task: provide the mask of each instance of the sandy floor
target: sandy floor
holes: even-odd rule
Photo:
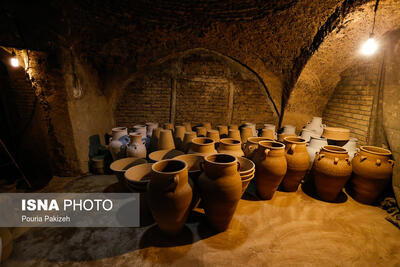
[[[385,211],[375,207],[360,204],[343,194],[343,203],[327,203],[314,199],[300,190],[295,193],[277,192],[271,201],[259,201],[251,197],[254,189],[251,184],[247,197],[240,202],[230,229],[224,233],[214,234],[204,222],[204,215],[200,212],[194,212],[181,235],[173,240],[163,237],[154,225],[138,228],[37,228],[19,232],[12,256],[4,265],[9,266],[78,266],[83,265],[136,266],[164,265],[183,266],[237,266],[241,265],[254,266],[400,266],[400,230],[384,219]],[[112,176],[93,176],[77,179],[55,178],[47,190],[65,192],[101,191],[117,180]]]

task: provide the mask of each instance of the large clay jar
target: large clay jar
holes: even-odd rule
[[[318,195],[322,200],[331,202],[335,201],[347,182],[351,175],[352,170],[351,161],[347,152],[346,149],[336,146],[327,145],[322,148],[319,154],[315,158],[312,170],[316,191]]]
[[[272,140],[266,137],[250,137],[248,139],[244,149],[245,157],[250,158],[248,159],[253,159],[254,154],[256,150],[258,147],[258,143],[261,141],[272,141]]]
[[[193,195],[191,187],[188,182],[188,172],[187,165],[184,161],[172,159],[169,160],[164,160],[153,164],[152,169],[153,175],[148,185],[147,194],[148,203],[152,214],[157,224],[163,232],[169,235],[177,235],[183,228],[188,216]]]
[[[272,198],[274,194],[286,173],[287,169],[287,163],[285,153],[285,145],[279,142],[273,141],[260,141],[257,149],[254,156],[254,160],[256,167],[256,174],[255,179],[257,191],[259,195],[262,199],[268,200]]]
[[[3,262],[8,259],[8,258],[11,254],[13,249],[13,238],[9,228],[0,228],[0,263]]]
[[[246,143],[248,139],[249,138],[254,136],[253,132],[253,128],[252,128],[248,126],[244,127],[242,127],[240,131],[241,140],[242,144],[246,144]]]
[[[154,131],[153,132],[150,141],[149,151],[152,152],[157,150],[158,148],[158,142],[160,137],[160,133],[162,129],[163,128],[156,128],[152,130]]]
[[[151,138],[153,133],[153,130],[159,127],[157,126],[160,125],[156,122],[148,122],[146,123],[147,131],[147,137]]]
[[[215,130],[208,130],[207,133],[207,137],[213,139],[215,143],[217,143],[221,140],[220,139],[219,131]]]
[[[232,155],[237,157],[241,157],[244,156],[244,153],[241,147],[241,142],[237,140],[230,138],[225,138],[220,140],[220,143],[218,148],[218,152],[221,153]]]
[[[183,151],[183,141],[186,130],[187,129],[183,126],[176,126],[175,128],[174,135],[175,145],[177,149]]]
[[[371,146],[361,146],[359,152],[354,157],[352,161],[353,167],[353,173],[347,188],[346,189],[353,198],[359,202],[366,204],[373,204],[377,199],[384,189],[390,182],[393,169],[394,161],[390,159],[392,154],[389,150],[383,148]]]
[[[219,132],[220,136],[220,138],[226,138],[228,135],[228,126],[224,125],[218,125],[217,128]]]
[[[287,137],[283,139],[286,146],[285,150],[285,154],[287,162],[287,171],[285,175],[281,184],[283,189],[288,192],[296,192],[301,181],[305,175],[307,171],[309,166],[309,162],[310,158],[306,148],[306,142],[304,139],[297,137]]]
[[[145,143],[146,142],[142,140],[142,136],[139,134],[135,133],[131,133],[129,134],[130,142],[126,149],[127,156],[129,157],[146,158],[147,153]]]
[[[215,148],[215,143],[212,139],[205,137],[199,137],[192,139],[190,147],[189,151],[188,149],[188,154],[200,154],[204,156],[217,153],[216,149]]]
[[[309,144],[307,146],[307,151],[309,155],[310,158],[310,162],[309,169],[311,169],[315,158],[317,153],[319,153],[322,147],[328,145],[327,140],[328,139],[322,138],[317,138],[311,137]]]
[[[157,147],[158,150],[175,149],[175,146],[171,130],[161,130],[160,132],[160,136]]]
[[[197,136],[196,132],[190,131],[188,132],[186,132],[184,136],[183,143],[183,152],[187,152],[189,150],[192,140],[197,137]]]
[[[213,228],[218,231],[224,231],[228,228],[242,194],[242,184],[239,172],[239,165],[236,157],[225,154],[214,154],[205,157],[203,165],[204,172],[200,176],[198,180],[201,198],[202,198],[205,212],[207,219]]]
[[[129,141],[128,133],[126,127],[117,127],[112,129],[112,137],[110,141],[109,149],[113,159],[114,160],[125,157],[126,153],[126,146]]]
[[[264,137],[272,140],[276,139],[276,133],[271,129],[265,129],[265,128],[261,130],[261,137]]]

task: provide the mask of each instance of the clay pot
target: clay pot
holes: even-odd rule
[[[144,163],[146,164],[142,164],[131,167],[127,170],[126,171],[124,175],[125,181],[126,186],[133,191],[144,192],[148,191],[147,190],[147,186],[152,176],[152,167],[153,163]]]
[[[165,123],[164,122],[163,127],[165,130],[169,130],[173,131],[174,129],[174,124],[172,123]]]
[[[145,141],[142,140],[142,135],[141,135],[137,133],[130,133],[129,135],[130,141],[127,147],[126,152],[128,157],[146,158],[147,153],[145,145]]]
[[[194,181],[195,185],[197,185],[198,177],[199,177],[201,173],[201,169],[200,165],[203,159],[203,156],[196,154],[188,154],[186,155],[180,155],[175,157],[174,159],[185,161],[188,167],[188,169],[189,177]]]
[[[192,141],[190,147],[188,151],[188,154],[202,154],[200,155],[205,156],[216,153],[218,152],[215,149],[215,143],[212,139],[205,137],[199,137],[192,139]]]
[[[147,137],[151,138],[153,133],[154,129],[158,128],[159,124],[156,122],[148,122],[146,123],[147,131],[146,133]]]
[[[352,160],[354,156],[357,151],[357,145],[358,139],[356,138],[350,138],[350,140],[342,147],[345,148],[347,150],[350,158],[350,160]]]
[[[91,168],[94,174],[104,174],[104,157],[95,157],[90,160],[91,162]]]
[[[346,149],[336,146],[327,145],[323,147],[316,157],[314,161],[312,170],[316,191],[318,195],[322,200],[331,202],[335,201],[350,177],[352,170],[351,162],[347,153]]]
[[[164,150],[160,150],[153,152],[149,154],[149,158],[151,162],[157,162],[162,160],[171,159],[179,155],[183,155],[185,153],[183,152],[178,150],[172,149],[166,149]]]
[[[253,128],[246,126],[247,127],[242,127],[240,131],[241,141],[244,144],[246,144],[248,138],[250,137],[254,137],[255,135],[253,133]]]
[[[161,130],[160,133],[160,135],[157,147],[159,151],[160,150],[171,149],[175,149],[175,146],[171,130]]]
[[[342,141],[346,141],[350,139],[350,131],[349,129],[334,127],[325,127],[323,131],[322,137],[333,140]]]
[[[147,163],[147,160],[141,158],[129,157],[130,158],[126,158],[115,161],[110,165],[110,168],[114,173],[117,177],[121,185],[125,186],[125,181],[124,175],[127,170],[132,167],[138,165],[142,164]]]
[[[300,137],[306,140],[306,142],[309,142],[311,138],[320,138],[321,135],[314,132],[314,131],[306,129],[303,129],[301,133]]]
[[[314,137],[319,137],[322,135],[323,131],[323,130],[325,126],[326,125],[322,124],[322,118],[320,117],[313,117],[311,121],[309,122],[307,122],[307,124],[305,128],[306,129],[313,132],[316,136]],[[307,140],[306,138],[302,137],[303,138]]]
[[[133,129],[133,133],[137,133],[143,136],[142,137],[142,138],[146,138],[147,136],[147,129],[146,125],[135,125],[131,128]]]
[[[241,177],[242,186],[242,190],[241,194],[243,195],[252,179],[256,176],[255,175],[253,172],[252,174],[250,174],[246,176]]]
[[[261,137],[264,137],[272,140],[276,139],[276,133],[271,129],[262,129],[261,132]]]
[[[9,228],[0,228],[0,263],[3,262],[8,259],[12,252],[13,248],[13,237],[11,231],[10,232]]]
[[[229,130],[238,130],[238,128],[239,130],[238,125],[234,124],[230,124],[229,126]]]
[[[209,222],[214,229],[218,231],[224,231],[228,228],[242,193],[242,187],[241,180],[238,169],[239,169],[237,159],[233,156],[225,154],[214,154],[205,157],[203,166],[204,171],[199,178],[199,186],[201,197],[203,201],[205,214]]]
[[[152,130],[154,131],[153,132],[150,141],[149,151],[152,152],[157,150],[158,148],[158,142],[160,137],[160,133],[162,129],[163,128],[156,128]]]
[[[206,128],[202,126],[198,126],[197,128],[196,126],[196,132],[198,137],[206,137],[207,133],[207,129]]]
[[[241,141],[240,131],[235,129],[229,129],[228,132],[228,138],[231,138],[236,140]]]
[[[258,131],[256,129],[256,124],[252,123],[244,123],[243,125],[244,127],[248,127],[252,129],[252,136],[258,136]]]
[[[186,132],[184,136],[183,143],[183,151],[186,152],[189,150],[191,143],[192,140],[197,137],[197,136],[196,132],[190,131],[191,132]]]
[[[211,123],[209,122],[204,122],[203,121],[202,126],[206,128],[207,131],[212,129]]]
[[[306,146],[306,142],[304,139],[297,137],[287,137],[283,139],[286,146],[285,150],[285,154],[287,162],[287,171],[285,176],[281,184],[283,189],[288,192],[296,192],[301,181],[305,175],[308,169],[309,165],[310,158]]]
[[[292,134],[278,134],[278,141],[283,142],[285,141],[283,140],[287,137],[295,137],[298,135]]]
[[[287,171],[287,162],[285,154],[285,145],[279,142],[273,141],[260,141],[257,149],[254,156],[254,162],[256,166],[256,172],[255,179],[257,191],[259,195],[262,199],[268,200],[272,198],[279,185],[282,181]]]
[[[117,127],[112,129],[112,137],[110,140],[109,149],[113,159],[114,160],[125,157],[126,153],[126,146],[129,141],[128,133],[126,127]]]
[[[220,139],[219,131],[215,130],[208,130],[207,133],[207,137],[213,139],[215,143],[217,143],[221,140]]]
[[[191,132],[192,131],[192,127],[190,122],[184,122],[183,125],[183,127],[184,125],[187,132]]]
[[[226,138],[228,135],[228,126],[222,125],[218,125],[217,128],[219,132],[220,136],[220,138]]]
[[[273,131],[274,133],[276,130],[276,126],[273,124],[264,124],[264,129],[269,129]]]
[[[283,130],[282,134],[291,135],[296,135],[296,126],[292,125],[284,125],[283,128]]]
[[[241,141],[236,140],[231,138],[225,138],[220,140],[220,143],[218,148],[218,152],[221,153],[228,154],[236,157],[240,157],[244,156],[244,153],[241,147]]]
[[[388,184],[390,183],[394,165],[394,161],[390,159],[392,154],[389,150],[383,148],[372,146],[361,146],[360,151],[356,153],[352,161],[353,169],[353,173],[348,185],[346,188],[349,194],[357,201],[366,204],[373,204]]]
[[[309,169],[311,169],[315,158],[317,153],[319,153],[322,147],[328,145],[327,140],[324,138],[316,138],[312,137],[310,140],[309,144],[307,146],[307,151],[309,155],[310,159],[310,162]]]
[[[152,169],[153,175],[148,185],[147,194],[148,203],[152,214],[158,226],[165,234],[173,236],[179,233],[183,228],[189,213],[193,195],[192,189],[188,182],[188,172],[187,165],[184,161],[172,159],[168,160],[164,160],[153,164]]]
[[[183,142],[184,137],[186,130],[187,129],[183,126],[176,126],[175,129],[174,133],[175,147],[179,150],[184,151]]]
[[[237,159],[239,163],[240,167],[239,172],[241,177],[247,176],[250,174],[254,174],[255,170],[255,166],[254,162],[246,158],[242,157],[237,157]]]
[[[264,137],[250,137],[248,139],[244,149],[245,157],[250,158],[248,159],[253,159],[254,153],[258,147],[258,143],[261,141],[272,141],[271,139]]]

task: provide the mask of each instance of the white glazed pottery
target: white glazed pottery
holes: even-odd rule
[[[320,138],[320,135],[317,133],[311,130],[305,128],[302,130],[301,137],[302,138],[306,140],[306,142],[309,142],[311,138],[311,137],[316,138]]]
[[[307,127],[306,125],[305,129],[315,132],[320,137],[322,135],[325,125],[322,124],[322,118],[320,117],[313,117],[311,121],[307,123]]]
[[[343,146],[348,152],[351,161],[353,159],[354,155],[357,151],[357,145],[358,139],[356,138],[350,138],[348,142]]]
[[[125,157],[126,153],[126,146],[129,141],[128,133],[126,127],[117,127],[112,129],[112,137],[110,138],[110,142],[109,149],[111,154],[114,161],[120,158],[121,158]]]
[[[284,129],[282,133],[280,134],[291,135],[296,135],[296,126],[292,125],[284,125],[283,128]]]
[[[310,157],[310,164],[309,169],[311,169],[315,158],[317,153],[319,153],[322,147],[328,145],[327,140],[324,138],[317,138],[311,137],[310,141],[307,147],[307,151]]]

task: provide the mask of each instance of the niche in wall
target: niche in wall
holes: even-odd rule
[[[211,121],[214,125],[221,124],[239,124],[245,122],[253,122],[259,124],[270,122],[276,122],[277,118],[273,111],[271,104],[264,87],[258,81],[256,76],[246,68],[233,60],[208,50],[202,49],[195,49],[168,59],[152,68],[134,75],[130,82],[123,88],[119,94],[114,114],[117,126],[131,126],[135,124],[150,121],[167,122],[171,121],[178,124],[187,121],[198,123],[204,121]]]

